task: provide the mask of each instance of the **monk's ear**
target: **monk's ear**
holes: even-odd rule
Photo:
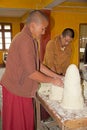
[[[62,33],[60,37],[63,38],[63,37]]]
[[[29,26],[31,32],[33,32],[35,28],[35,23],[33,21]]]

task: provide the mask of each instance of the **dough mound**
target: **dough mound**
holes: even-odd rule
[[[80,80],[80,76],[79,71],[76,65],[75,64],[71,64],[68,68],[65,75],[64,86],[64,90],[63,97],[62,101],[61,106],[66,109],[82,109],[84,105],[84,102],[82,92],[82,88]]]
[[[40,86],[39,90],[37,91],[42,94],[47,95],[49,96],[49,100],[56,100],[60,102],[61,102],[63,95],[63,88],[58,86],[56,86],[50,83],[41,83]]]

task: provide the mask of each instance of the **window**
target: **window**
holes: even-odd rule
[[[12,33],[12,25],[9,23],[0,23],[0,50],[5,50],[9,49],[10,43],[11,45]]]

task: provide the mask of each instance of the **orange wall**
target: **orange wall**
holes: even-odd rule
[[[60,34],[64,28],[70,27],[70,28],[74,29],[75,33],[75,38],[72,44],[73,52],[71,60],[71,63],[76,63],[74,64],[79,65],[79,25],[82,23],[87,23],[87,13],[83,13],[75,12],[76,13],[70,12],[71,13],[67,12],[62,12],[58,11],[60,12],[55,11],[54,13],[52,10],[51,15],[51,16],[55,22],[54,27],[53,26],[51,32],[51,36],[52,38],[58,34]],[[52,27],[53,25],[53,22],[51,22]]]

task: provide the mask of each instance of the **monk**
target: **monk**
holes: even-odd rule
[[[9,49],[8,54],[6,61],[6,69],[2,77],[1,81],[3,92],[3,96],[2,94],[3,99],[2,112],[2,130],[35,130],[35,126],[34,117],[35,119],[34,110],[34,106],[33,106],[37,91],[39,86],[38,84],[41,82],[51,83],[62,87],[63,85],[62,77],[51,71],[42,64],[40,62],[38,52],[38,40],[40,40],[41,36],[45,34],[45,31],[49,23],[48,20],[47,16],[45,14],[38,10],[35,10],[30,13],[25,25],[21,32],[18,33],[13,39],[11,45]]]
[[[69,28],[65,28],[62,33],[63,34],[58,35],[53,39],[48,42],[46,48],[44,59],[43,64],[45,65],[53,71],[59,74],[65,75],[66,70],[67,68],[70,64],[70,60],[72,52],[71,43],[74,37],[74,33],[73,29]]]

